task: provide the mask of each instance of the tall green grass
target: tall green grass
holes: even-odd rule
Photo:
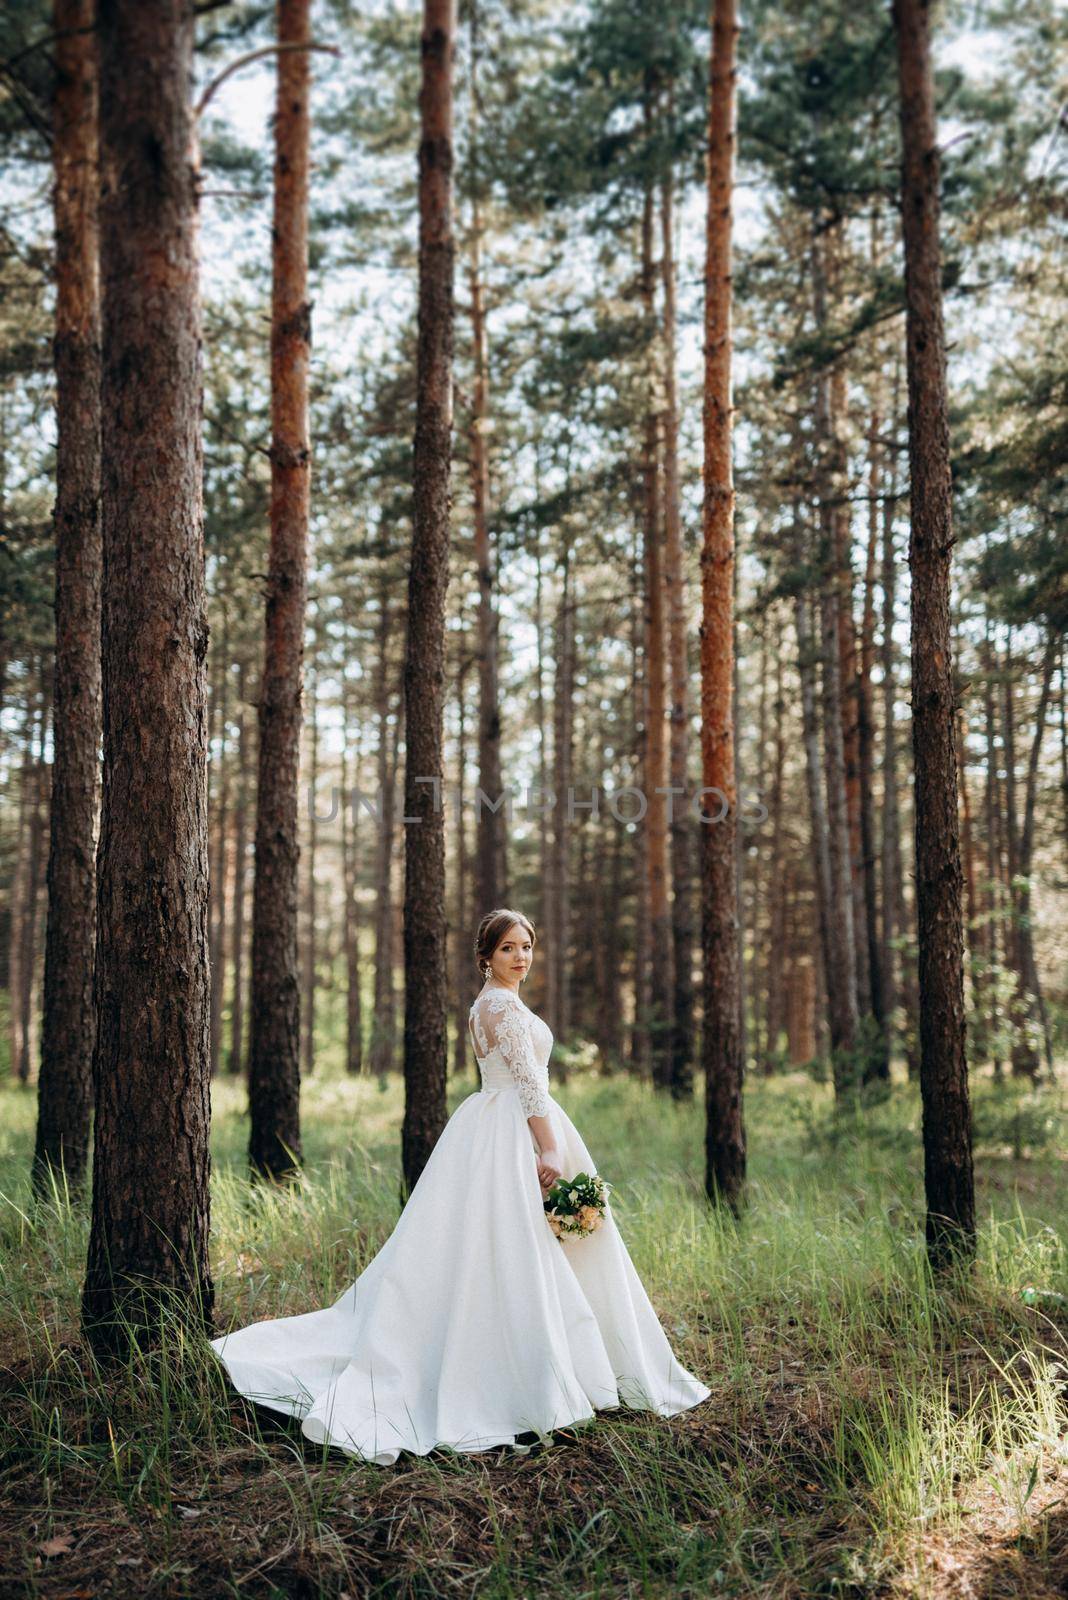
[[[911,1086],[849,1116],[835,1115],[827,1088],[798,1075],[753,1083],[747,1094],[751,1179],[748,1211],[740,1221],[709,1210],[703,1197],[701,1108],[662,1103],[642,1084],[575,1073],[559,1095],[613,1186],[613,1210],[679,1357],[714,1389],[707,1404],[670,1422],[629,1411],[604,1416],[530,1457],[430,1457],[380,1469],[310,1445],[293,1426],[238,1402],[206,1344],[162,1312],[159,1338],[115,1368],[98,1369],[79,1342],[77,1316],[88,1216],[59,1186],[44,1205],[30,1199],[34,1096],[9,1084],[0,1089],[0,1346],[4,1368],[0,1566],[12,1594],[66,1594],[120,1572],[130,1593],[466,1595],[815,1595],[931,1592],[921,1556],[926,1538],[958,1540],[964,1562],[981,1558],[973,1496],[1033,1536],[1035,1572],[1053,1572],[1059,1547],[1039,1539],[1051,1484],[1066,1458],[1064,1319],[1054,1296],[1067,1294],[1064,1104],[1058,1091],[976,1084],[981,1252],[970,1279],[935,1288],[924,1261],[919,1106]],[[401,1084],[344,1078],[329,1063],[304,1084],[305,1180],[292,1190],[251,1189],[245,1175],[245,1090],[230,1079],[214,1084],[212,1251],[220,1329],[331,1302],[375,1254],[396,1220]],[[474,1088],[468,1079],[450,1086],[450,1109]]]

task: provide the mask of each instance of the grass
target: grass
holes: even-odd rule
[[[918,1099],[907,1084],[855,1117],[835,1117],[827,1088],[799,1075],[752,1083],[747,1098],[752,1180],[750,1206],[741,1224],[710,1213],[703,1200],[701,1110],[659,1103],[645,1085],[575,1073],[560,1096],[614,1186],[613,1209],[677,1354],[714,1392],[707,1403],[670,1421],[631,1411],[605,1415],[526,1457],[435,1455],[380,1469],[310,1445],[295,1425],[233,1397],[209,1349],[168,1323],[158,1350],[135,1354],[119,1372],[96,1370],[78,1340],[77,1313],[88,1218],[62,1194],[35,1211],[27,1184],[35,1108],[32,1091],[0,1087],[0,1497],[0,1592],[5,1596],[377,1596],[588,1597],[1043,1596],[1064,1593],[1068,1578],[1068,1317],[1054,1295],[1068,1295],[1063,1097],[982,1083],[975,1087],[981,1256],[971,1280],[936,1293],[925,1269]],[[328,1067],[305,1084],[306,1183],[297,1191],[253,1195],[244,1177],[245,1118],[242,1086],[220,1079],[214,1087],[213,1261],[220,1328],[328,1304],[368,1263],[395,1223],[401,1085],[344,1079]],[[474,1087],[468,1078],[450,1087],[450,1110]]]

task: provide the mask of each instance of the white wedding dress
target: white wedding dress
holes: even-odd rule
[[[557,1240],[545,1218],[528,1115],[548,1116],[566,1177],[597,1170],[583,1140],[547,1088],[552,1032],[511,989],[490,983],[471,1007],[470,1024],[482,1086],[463,1101],[446,1124],[387,1241],[357,1279],[329,1308],[255,1323],[211,1341],[237,1390],[254,1402],[300,1418],[304,1435],[374,1463],[393,1464],[403,1450],[421,1456],[438,1447],[469,1454],[516,1443],[517,1434],[543,1435],[622,1405],[669,1416],[699,1404],[711,1391],[677,1362],[608,1207],[601,1228],[585,1239]]]

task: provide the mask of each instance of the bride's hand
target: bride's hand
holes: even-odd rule
[[[554,1149],[549,1149],[542,1152],[537,1162],[538,1179],[544,1198],[553,1185],[562,1175],[563,1170],[561,1159],[558,1152]]]

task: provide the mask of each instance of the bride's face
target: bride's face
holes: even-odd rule
[[[532,960],[533,947],[530,935],[519,923],[512,925],[490,959],[490,975],[499,981],[513,986],[528,974]]]

